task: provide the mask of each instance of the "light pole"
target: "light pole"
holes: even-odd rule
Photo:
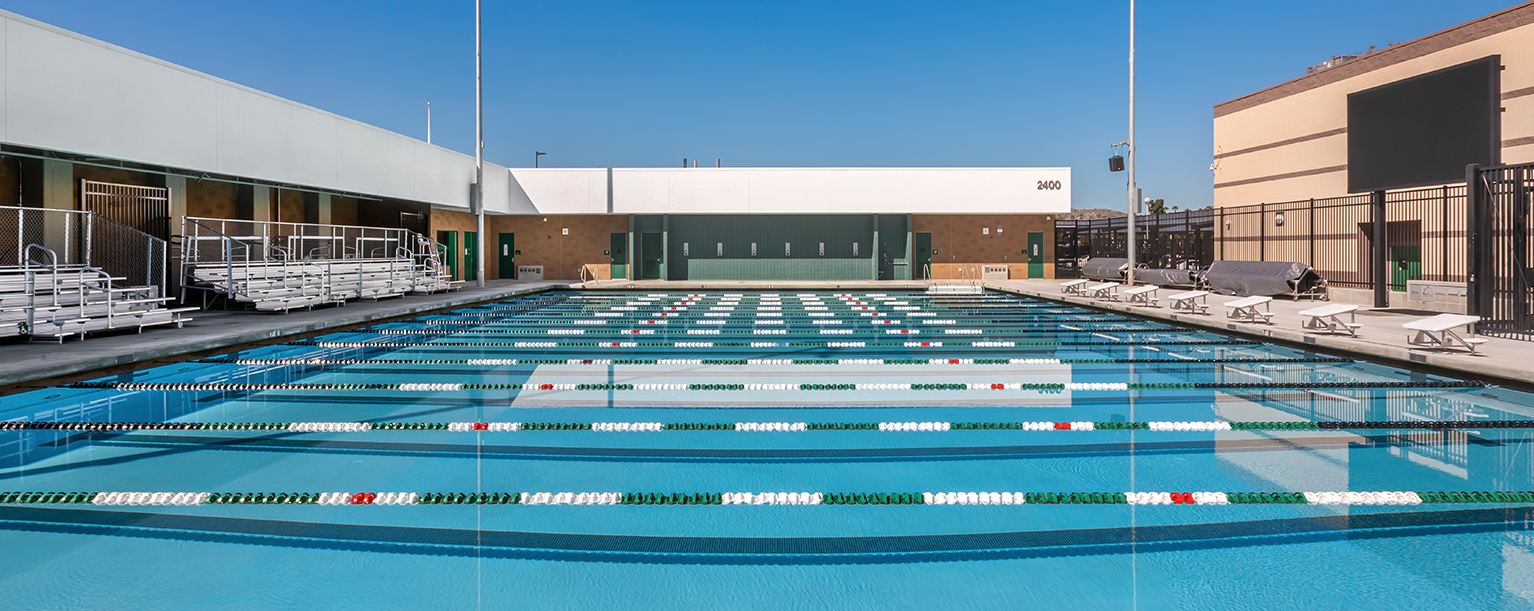
[[[485,215],[483,185],[484,172],[483,167],[482,90],[481,27],[481,0],[476,0],[475,22],[476,130],[475,151],[476,155],[475,184],[473,191],[473,208],[476,214],[476,287],[486,287],[485,266]]]
[[[429,101],[426,105],[427,109],[427,125],[426,140],[428,144],[431,144],[432,138],[432,115],[431,104]]]
[[[535,168],[539,168],[538,162],[540,156],[548,154],[548,153],[535,151]]]
[[[1128,269],[1126,273],[1126,284],[1134,285],[1134,270],[1136,266],[1136,210],[1139,200],[1135,172],[1136,153],[1135,148],[1135,105],[1134,101],[1135,85],[1135,0],[1130,0],[1129,83],[1129,105],[1127,170],[1128,174],[1127,202],[1128,200],[1127,243]]]

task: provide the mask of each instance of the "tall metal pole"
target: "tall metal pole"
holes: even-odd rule
[[[428,144],[431,144],[432,138],[432,116],[431,103],[427,102],[427,125],[426,140]]]
[[[1129,87],[1128,155],[1127,160],[1128,183],[1127,194],[1128,203],[1127,244],[1128,270],[1126,274],[1126,283],[1132,285],[1134,281],[1134,270],[1136,266],[1136,210],[1138,202],[1138,191],[1136,183],[1135,114],[1134,94],[1135,90],[1135,0],[1130,0]]]
[[[484,172],[483,165],[482,88],[481,23],[481,0],[476,0],[475,30],[476,82],[476,138],[475,143],[476,161],[475,188],[473,192],[476,217],[476,287],[486,287],[486,280],[484,260],[486,238],[485,233],[485,213],[483,187]]]

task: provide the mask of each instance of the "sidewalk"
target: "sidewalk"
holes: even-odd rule
[[[12,341],[0,345],[0,395],[24,389],[6,387],[37,380],[110,368],[127,367],[137,363],[372,322],[380,319],[415,314],[569,286],[567,281],[542,281],[526,282],[495,280],[480,289],[469,284],[459,291],[426,295],[410,295],[378,301],[352,301],[341,307],[325,307],[312,310],[296,310],[288,314],[244,311],[209,311],[188,313],[192,320],[179,329],[172,326],[149,327],[140,333],[123,333],[68,340],[63,343]],[[132,368],[150,366],[145,362]]]
[[[985,282],[986,287],[994,290],[1117,311],[1262,339],[1271,338],[1360,354],[1364,356],[1413,362],[1472,374],[1502,378],[1526,384],[1534,384],[1534,342],[1488,337],[1473,356],[1465,349],[1422,348],[1409,345],[1406,340],[1414,333],[1400,327],[1404,323],[1432,316],[1437,313],[1360,307],[1355,318],[1361,326],[1356,339],[1343,332],[1333,334],[1325,330],[1308,330],[1303,327],[1304,319],[1298,312],[1332,303],[1308,299],[1296,301],[1276,296],[1269,305],[1274,314],[1271,324],[1230,319],[1222,305],[1239,297],[1212,294],[1207,297],[1208,314],[1172,313],[1167,296],[1187,289],[1163,289],[1159,291],[1160,307],[1130,306],[1120,302],[1111,302],[1061,294],[1060,280],[1010,280]]]

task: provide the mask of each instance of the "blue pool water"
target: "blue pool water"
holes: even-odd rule
[[[1118,493],[1467,492],[1534,491],[1528,428],[1534,397],[1520,392],[1020,297],[784,291],[727,293],[552,292],[0,399],[0,421],[42,423],[202,423],[202,429],[0,430],[0,492],[333,493],[622,493]],[[1524,609],[1534,607],[1534,502],[1454,502],[1410,504],[936,504],[918,505],[621,505],[561,504],[435,505],[0,503],[0,600],[7,609],[266,609],[360,604],[376,608],[931,608],[1355,609],[1364,608]],[[526,430],[539,423],[786,424],[814,430]],[[233,424],[366,421],[375,429],[362,432],[251,431]],[[385,430],[390,423],[521,423],[524,430]],[[819,430],[822,424],[949,423],[939,431]],[[1148,421],[1236,424],[1229,430],[1126,430],[1108,427]],[[1095,423],[1092,430],[1024,430],[1034,422]],[[954,423],[1008,423],[1009,429],[971,430]],[[1310,428],[1242,428],[1242,423],[1283,423]]]

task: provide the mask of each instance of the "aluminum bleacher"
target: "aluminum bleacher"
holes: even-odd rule
[[[0,207],[0,280],[0,336],[15,336],[62,341],[69,337],[85,338],[86,334],[119,330],[136,330],[163,325],[182,326],[185,312],[197,308],[166,308],[171,299],[165,296],[165,242],[91,212],[32,208]]]
[[[246,221],[189,217],[183,223],[181,269],[184,302],[188,292],[200,293],[204,308],[222,300],[226,306],[239,305],[261,311],[282,311],[326,305],[343,305],[352,299],[382,299],[414,293],[423,294],[455,290],[463,283],[452,279],[443,261],[442,246],[409,230],[331,225]]]

